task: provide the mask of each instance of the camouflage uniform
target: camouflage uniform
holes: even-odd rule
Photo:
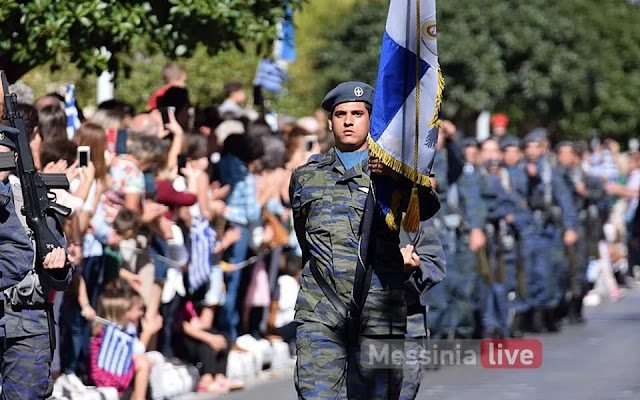
[[[295,386],[300,399],[395,399],[399,397],[402,380],[402,365],[390,365],[386,368],[372,368],[366,364],[368,345],[384,339],[398,339],[402,344],[406,330],[405,281],[419,282],[421,286],[427,283],[421,270],[415,271],[408,279],[402,271],[403,261],[399,249],[399,234],[388,229],[381,212],[377,211],[370,231],[374,233],[370,246],[373,271],[370,290],[363,310],[360,346],[351,347],[347,345],[343,318],[326,298],[310,271],[310,262],[315,262],[322,276],[346,305],[350,303],[359,251],[360,225],[370,184],[367,159],[346,171],[336,154],[335,148],[327,153],[311,157],[309,162],[295,171],[291,179],[290,194],[296,232],[305,256],[305,264],[302,272],[301,289],[297,300],[295,317],[297,324]]]
[[[46,399],[52,394],[53,384],[50,373],[50,366],[52,359],[52,348],[50,338],[51,329],[54,325],[52,305],[47,301],[49,290],[65,291],[71,279],[72,269],[67,265],[64,269],[54,271],[38,268],[38,273],[29,273],[17,286],[28,287],[33,284],[33,288],[27,296],[18,296],[14,288],[5,291],[4,306],[4,322],[5,344],[2,356],[2,372],[3,382],[1,399]],[[16,209],[22,201],[18,183],[12,183],[14,200]],[[25,233],[26,222],[22,216],[18,216],[23,227],[17,227],[16,232],[21,232],[20,236]],[[29,270],[33,270],[34,257],[32,248],[29,254]],[[64,240],[61,235],[57,238],[64,244]],[[57,229],[52,229],[53,233],[58,233]]]

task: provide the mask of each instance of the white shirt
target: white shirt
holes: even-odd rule
[[[279,328],[288,324],[294,320],[295,312],[295,306],[300,286],[297,280],[291,276],[287,275],[283,275],[278,278],[279,292],[278,308],[275,321],[275,327]]]

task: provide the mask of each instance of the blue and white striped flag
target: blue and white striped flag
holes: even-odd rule
[[[197,217],[192,220],[192,225],[190,229],[191,247],[191,256],[188,273],[189,289],[193,293],[210,280],[212,270],[213,256],[213,251],[216,240],[216,233],[211,227],[209,221],[202,217]]]
[[[288,4],[285,8],[285,17],[278,25],[278,38],[275,42],[274,49],[274,54],[276,59],[289,62],[294,62],[297,58],[295,39],[295,27],[293,23],[293,10]],[[288,0],[285,2],[289,4]]]
[[[435,0],[391,0],[390,6],[381,48],[381,53],[372,114],[370,149],[371,153],[381,158],[383,163],[420,185],[430,186],[429,177],[434,159],[440,121],[439,114],[444,82],[439,69],[436,35],[436,13]],[[392,202],[391,188],[381,185],[378,191],[380,204],[387,217]],[[418,112],[419,124],[416,130],[416,112]],[[418,154],[417,165],[415,158],[416,150]],[[416,131],[419,139],[416,144]],[[415,107],[418,100],[420,107]],[[419,58],[415,57],[419,50]],[[387,222],[392,225],[388,217]]]
[[[105,328],[98,356],[97,365],[101,369],[115,375],[122,376],[126,374],[131,368],[133,353],[134,338],[114,323],[108,323]]]
[[[67,116],[67,128],[66,128],[68,137],[71,141],[76,131],[80,126],[80,121],[77,108],[75,102],[75,85],[69,84],[66,89],[65,100],[65,112]]]
[[[288,78],[288,76],[284,70],[277,63],[272,60],[266,59],[262,59],[258,65],[255,78],[253,84],[254,86],[258,86],[275,93],[280,93],[282,85]]]

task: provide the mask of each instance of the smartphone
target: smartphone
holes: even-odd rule
[[[107,131],[107,142],[106,146],[108,151],[113,154],[117,153],[116,152],[117,132],[118,131],[114,128],[109,128]]]
[[[127,154],[127,144],[128,134],[126,130],[118,130],[117,133],[116,143],[115,150],[115,154],[118,155]]]
[[[318,141],[318,139],[316,135],[306,135],[305,137],[305,141],[306,151],[308,152],[312,150],[315,145]]]
[[[175,107],[171,106],[167,107],[164,107],[160,109],[162,117],[163,124],[167,124],[170,123],[170,119],[169,114],[175,114]]]
[[[187,159],[186,155],[184,154],[179,154],[178,157],[177,161],[178,163],[178,170],[182,170],[181,169],[186,167]]]
[[[90,161],[90,147],[88,146],[78,146],[77,151],[77,153],[78,167],[82,168],[83,167],[87,167]]]

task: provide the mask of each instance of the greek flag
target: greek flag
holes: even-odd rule
[[[284,19],[278,24],[278,38],[275,43],[274,48],[274,52],[276,59],[289,62],[294,62],[297,58],[295,40],[295,27],[293,23],[293,10],[290,6],[286,6]],[[288,0],[285,2],[289,4]]]
[[[99,368],[112,374],[120,376],[124,375],[130,370],[132,363],[134,338],[114,323],[108,323],[105,328],[98,356],[97,364]]]
[[[212,273],[212,257],[214,246],[216,239],[216,233],[211,227],[208,220],[202,217],[197,217],[192,220],[192,225],[190,229],[191,247],[191,256],[188,273],[189,287],[192,293],[209,281]]]
[[[253,84],[254,86],[258,86],[275,93],[280,93],[282,84],[288,79],[286,72],[274,61],[267,59],[262,59],[257,68],[256,75]]]
[[[80,121],[77,108],[75,102],[75,87],[73,84],[69,84],[66,89],[65,100],[65,112],[67,116],[67,134],[69,139],[72,139],[76,131],[80,126]]]
[[[440,124],[439,114],[444,82],[439,69],[436,36],[436,13],[435,0],[391,0],[385,31],[383,36],[370,131],[370,152],[382,159],[383,163],[420,185],[426,186],[430,184],[429,177],[435,155],[438,131]],[[379,202],[386,215],[390,209],[397,213],[397,207],[392,205],[401,203],[392,198],[393,185],[387,181],[387,184],[379,184]],[[416,130],[416,111],[420,120]],[[418,155],[417,165],[415,158],[416,150]],[[416,133],[418,131],[418,142],[416,143]],[[391,221],[387,217],[387,221],[391,227]]]

